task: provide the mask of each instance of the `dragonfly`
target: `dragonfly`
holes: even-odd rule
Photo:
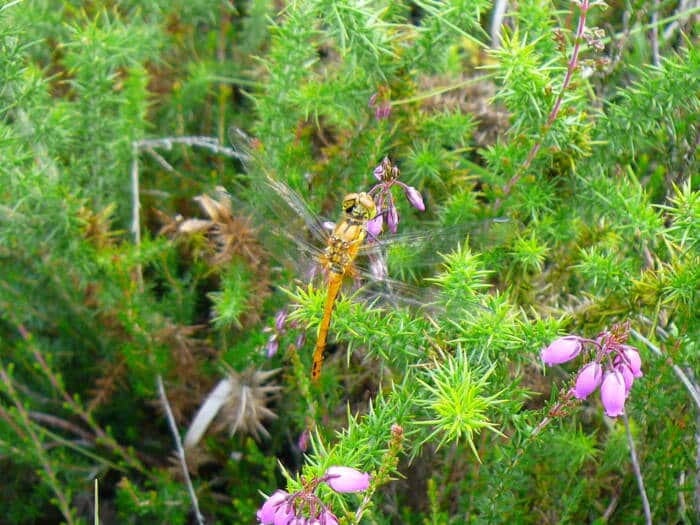
[[[315,347],[312,359],[311,378],[316,383],[320,378],[334,307],[344,282],[349,278],[356,279],[360,274],[390,292],[386,293],[394,303],[397,290],[410,290],[410,286],[388,278],[386,274],[386,252],[394,246],[421,243],[434,237],[423,232],[416,234],[400,234],[379,240],[377,231],[371,227],[377,218],[387,217],[386,222],[391,226],[390,209],[380,210],[370,192],[355,192],[346,194],[342,199],[340,216],[334,225],[323,222],[308,206],[299,194],[267,170],[259,148],[242,132],[235,130],[231,139],[248,174],[263,175],[254,180],[263,185],[262,194],[269,194],[271,189],[277,199],[266,200],[266,204],[279,219],[291,211],[296,218],[304,221],[306,228],[324,248],[320,250],[301,238],[290,225],[294,222],[292,218],[277,233],[289,239],[302,251],[313,254],[313,258],[320,266],[325,276],[326,287],[322,318],[319,323]],[[363,271],[356,261],[361,253],[369,259],[372,269]],[[389,170],[396,177],[396,170]]]
[[[351,193],[345,196],[342,203],[342,214],[328,239],[327,245],[320,259],[321,265],[328,270],[327,294],[324,305],[323,317],[320,323],[312,363],[311,377],[313,381],[319,381],[333,308],[345,276],[354,273],[353,264],[361,245],[366,238],[368,232],[367,223],[377,215],[377,209],[373,199],[367,192]]]

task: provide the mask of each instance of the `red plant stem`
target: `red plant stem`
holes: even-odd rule
[[[567,71],[560,91],[544,126],[542,137],[533,146],[529,152],[527,157],[520,169],[508,182],[503,189],[504,195],[508,195],[512,188],[519,180],[528,168],[541,148],[544,138],[559,114],[565,93],[569,86],[573,77],[573,74],[578,65],[578,58],[585,29],[585,25],[587,13],[590,7],[589,0],[581,0],[579,6],[581,13],[579,18],[571,57],[567,65]]]

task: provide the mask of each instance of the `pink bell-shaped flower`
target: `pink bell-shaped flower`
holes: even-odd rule
[[[619,364],[621,362],[627,365],[635,378],[639,378],[643,376],[641,369],[641,358],[638,351],[633,347],[625,345],[620,352],[620,355],[615,360],[615,364]]]
[[[564,363],[573,359],[579,354],[583,346],[581,339],[577,336],[564,336],[554,341],[547,347],[541,351],[541,357],[545,364],[550,365],[554,365]]]
[[[614,368],[622,374],[624,380],[625,386],[626,396],[628,396],[634,381],[634,375],[630,368],[624,363],[620,363]]]
[[[289,525],[296,519],[295,516],[294,510],[290,504],[283,503],[278,506],[273,519],[273,525]]]
[[[285,506],[285,501],[289,496],[288,492],[281,490],[277,490],[268,498],[256,514],[257,518],[262,525],[272,525],[274,522],[276,512],[280,506]]]
[[[387,223],[390,233],[396,233],[398,228],[399,219],[399,215],[396,208],[392,203],[388,210],[387,219]]]
[[[580,371],[577,377],[575,387],[572,392],[576,398],[583,400],[600,386],[602,379],[602,368],[600,364],[595,361],[584,366]]]
[[[610,417],[616,417],[624,413],[624,406],[627,392],[626,390],[624,377],[621,372],[616,370],[611,372],[606,373],[601,386],[601,400],[606,413]]]
[[[321,516],[319,520],[321,524],[326,525],[338,525],[338,520],[336,516],[331,512],[327,510],[325,510],[321,515]]]
[[[411,186],[406,185],[404,189],[405,189],[405,193],[408,200],[413,207],[421,211],[425,211],[425,207],[421,193],[415,188]]]
[[[381,234],[383,226],[383,214],[379,213],[373,218],[367,222],[365,228],[370,236],[370,238],[376,238]]]
[[[341,493],[361,492],[367,489],[370,481],[370,477],[368,473],[364,473],[353,468],[341,466],[330,466],[325,473],[326,483],[335,491]]]

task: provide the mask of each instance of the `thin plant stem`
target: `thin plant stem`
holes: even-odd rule
[[[53,387],[63,399],[72,412],[79,416],[91,429],[95,435],[98,442],[102,443],[122,458],[130,466],[143,473],[145,470],[143,466],[137,459],[132,456],[98,425],[91,415],[78,403],[70,396],[49,366],[41,353],[34,343],[31,335],[23,324],[18,324],[18,330],[22,338],[29,346],[31,352],[42,371]]]
[[[574,45],[571,56],[567,64],[567,69],[563,83],[552,108],[545,123],[543,131],[539,138],[531,148],[525,161],[516,173],[508,182],[503,189],[504,196],[509,194],[512,188],[529,168],[540,149],[547,134],[559,114],[565,93],[570,84],[577,66],[585,29],[587,13],[590,8],[589,0],[582,0],[579,6],[580,11],[580,15],[577,28],[574,39]],[[501,200],[496,200],[496,210],[500,206]]]
[[[98,478],[95,478],[94,483],[94,525],[99,525],[99,505],[98,482]]]
[[[177,454],[183,474],[186,486],[190,497],[197,522],[200,525],[204,525],[204,519],[200,511],[197,497],[191,480],[181,439],[165,390],[162,378],[159,373],[156,379],[160,399],[166,414],[167,420],[176,445],[176,450]]]
[[[654,0],[654,5],[652,14],[651,19],[653,25],[651,29],[652,58],[654,66],[660,66],[659,35],[658,20],[659,4],[659,0]]]
[[[181,137],[179,138],[169,138],[152,141],[143,141],[133,144],[133,154],[131,175],[132,191],[132,231],[135,245],[139,247],[141,242],[140,229],[140,209],[138,163],[138,154],[139,148],[150,150],[156,147],[164,147],[170,149],[174,143],[185,143],[189,140],[193,140],[200,144],[217,147],[218,141],[205,137]],[[204,519],[200,511],[197,497],[191,480],[181,439],[164,387],[162,376],[159,372],[156,376],[156,383],[160,399],[166,414],[167,420],[176,445],[176,449],[185,482],[192,504],[198,525],[204,525]],[[137,269],[137,277],[138,289],[142,294],[144,290],[141,265]]]
[[[131,229],[134,239],[135,246],[139,247],[141,240],[140,217],[140,203],[139,182],[138,159],[138,143],[132,143],[131,185],[132,195],[132,222]],[[137,283],[139,290],[142,291],[144,286],[143,284],[142,267],[140,262],[136,266]]]
[[[652,525],[651,511],[645,488],[643,479],[637,456],[633,438],[631,431],[627,414],[623,413],[622,415],[626,431],[627,438],[629,446],[631,459],[633,468],[637,481],[638,487],[642,501],[645,517],[645,521],[647,525]]]
[[[61,484],[58,479],[49,459],[42,445],[40,438],[34,430],[30,417],[23,404],[20,402],[11,380],[9,376],[6,372],[4,366],[0,366],[0,379],[4,382],[7,393],[12,400],[22,421],[25,432],[34,447],[37,458],[41,464],[46,476],[46,481],[56,497],[56,503],[64,518],[69,525],[76,523],[68,501],[65,495],[61,489]]]

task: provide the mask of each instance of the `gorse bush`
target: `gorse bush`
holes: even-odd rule
[[[15,0],[0,7],[0,460],[0,514],[7,523],[89,523],[98,512],[103,523],[500,523],[693,523],[700,510],[698,459],[700,300],[700,94],[699,8],[691,2],[604,4],[600,2],[330,2],[68,2]],[[380,215],[365,226],[370,254],[359,253],[334,306],[320,379],[312,381],[311,360],[333,270],[311,272],[329,232],[325,219],[339,221],[344,195],[369,191]]]

